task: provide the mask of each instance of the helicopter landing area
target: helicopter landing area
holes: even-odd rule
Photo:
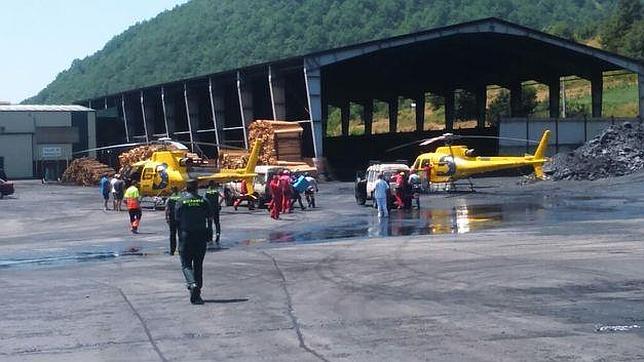
[[[164,212],[144,211],[140,235],[128,234],[126,212],[101,211],[100,195],[96,189],[17,181],[16,194],[0,201],[0,304],[4,313],[0,321],[0,361],[83,360],[130,360],[145,361],[190,360],[361,361],[386,360],[644,360],[644,279],[641,272],[644,255],[644,173],[621,178],[592,182],[566,182],[517,185],[518,178],[475,179],[478,192],[422,195],[420,210],[393,210],[390,218],[379,222],[372,208],[355,205],[351,183],[323,183],[317,197],[318,209],[297,210],[277,222],[268,218],[267,211],[225,208],[222,213],[222,248],[209,250],[204,261],[204,306],[189,305],[177,256],[168,256]]]

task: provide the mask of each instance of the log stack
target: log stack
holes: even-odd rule
[[[154,152],[161,151],[169,150],[171,148],[167,145],[156,145],[145,145],[139,146],[128,151],[123,152],[118,156],[120,169],[122,169],[133,164],[137,162],[146,160],[151,158],[151,157]]]
[[[259,157],[258,164],[263,165],[276,165],[279,161],[302,162],[301,147],[302,128],[297,122],[257,120],[249,126],[248,133],[250,147],[258,139],[262,141],[262,147]],[[221,168],[239,168],[244,167],[248,158],[248,153],[245,151],[232,151],[228,150],[220,154],[219,163]]]
[[[115,174],[115,170],[108,166],[94,159],[88,158],[82,158],[73,160],[64,172],[61,179],[63,183],[73,184],[85,186],[90,186],[98,184],[99,181],[103,175],[113,176]]]

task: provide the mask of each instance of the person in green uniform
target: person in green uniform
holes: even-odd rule
[[[205,193],[205,197],[209,202],[212,209],[211,212],[212,217],[209,219],[208,224],[209,233],[208,238],[208,242],[211,243],[213,242],[213,221],[215,226],[216,236],[214,240],[217,245],[219,245],[221,231],[220,220],[220,206],[219,199],[220,195],[218,190],[214,181],[209,181],[208,188]]]
[[[198,184],[197,180],[188,180],[186,187],[187,192],[176,202],[175,211],[175,219],[179,232],[179,248],[182,271],[186,281],[187,287],[190,292],[190,302],[193,304],[202,304],[204,303],[201,297],[201,290],[203,285],[202,268],[207,246],[207,240],[209,233],[208,226],[208,222],[211,217],[211,212],[212,208],[207,200],[198,194]]]
[[[176,203],[181,197],[177,187],[173,186],[171,189],[172,193],[168,199],[166,204],[165,213],[165,218],[169,228],[170,234],[169,238],[170,242],[170,255],[174,255],[176,250],[177,244],[177,224],[175,220],[175,209]]]

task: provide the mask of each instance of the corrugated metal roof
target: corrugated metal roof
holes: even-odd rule
[[[77,105],[0,105],[0,112],[80,112],[78,111],[85,112],[94,111],[94,110],[83,106]]]

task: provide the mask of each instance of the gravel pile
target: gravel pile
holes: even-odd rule
[[[633,173],[644,168],[644,127],[640,124],[625,123],[620,125],[615,125],[610,127],[572,152],[556,154],[549,163],[544,164],[544,172],[554,180],[593,180],[603,178],[621,176]]]

